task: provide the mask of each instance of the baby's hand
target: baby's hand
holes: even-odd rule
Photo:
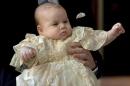
[[[113,25],[112,29],[109,30],[107,34],[107,39],[105,43],[104,42],[104,46],[107,45],[113,41],[121,34],[125,33],[125,30],[121,24],[122,23],[117,23]]]
[[[20,55],[23,61],[26,62],[30,60],[36,56],[36,50],[34,48],[28,47],[23,47],[22,49],[21,47],[20,54]]]
[[[115,34],[119,35],[125,33],[125,30],[121,24],[122,23],[117,23],[113,25],[112,30]]]

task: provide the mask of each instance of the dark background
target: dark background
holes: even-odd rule
[[[0,66],[5,67],[7,67],[8,66],[11,59],[14,53],[13,49],[13,45],[14,45],[21,41],[24,37],[26,33],[32,33],[36,32],[34,19],[33,18],[33,14],[35,9],[37,5],[37,1],[33,0],[4,0],[0,2],[2,3],[1,8],[2,8],[1,13],[1,20],[0,18],[1,24],[1,31],[0,35],[1,39],[0,45],[1,47],[0,51],[1,55],[0,60]]]
[[[16,76],[20,74],[14,70],[16,69],[12,68],[14,67],[9,66],[9,64],[14,53],[13,48],[14,45],[21,41],[24,37],[26,33],[35,32],[35,23],[33,18],[33,14],[36,6],[37,6],[37,1],[33,0],[1,0],[0,3],[0,9],[1,7],[0,14],[0,30],[1,28],[0,35],[0,68],[0,86],[16,86]]]
[[[104,54],[105,55],[104,58],[105,58],[104,60],[105,68],[104,66],[105,70],[105,75],[130,75],[130,55],[129,51],[130,47],[130,26],[129,13],[130,9],[129,11],[130,6],[128,2],[128,0],[104,0],[104,29],[106,30],[110,29],[113,24],[117,22],[121,22],[124,27],[126,31],[126,33],[122,35],[114,41],[109,45],[104,48],[105,49]]]

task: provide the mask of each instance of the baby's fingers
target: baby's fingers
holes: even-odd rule
[[[123,27],[121,23],[116,23],[113,27],[113,28],[115,31],[115,32],[120,34],[125,33],[125,29]]]
[[[21,56],[22,60],[26,62],[27,61],[29,60],[28,57],[27,53],[28,55],[28,53],[24,51],[21,51]]]
[[[125,33],[125,30],[121,24],[117,26],[117,28],[120,34],[121,33]]]
[[[34,56],[32,50],[31,49],[27,49],[23,51],[21,51],[21,57],[23,60],[23,61],[27,62],[28,61]]]
[[[36,50],[34,49],[32,49],[28,52],[30,52],[30,57],[33,58],[36,56]]]
[[[122,31],[120,32],[125,33],[125,30],[122,26]]]

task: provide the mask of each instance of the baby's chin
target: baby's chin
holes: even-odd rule
[[[65,40],[69,37],[63,37],[59,39],[63,41]]]
[[[71,36],[71,34],[68,35],[64,36],[63,36],[59,39],[61,40],[65,40]]]

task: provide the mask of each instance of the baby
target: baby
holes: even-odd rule
[[[35,17],[37,25],[37,30],[39,34],[37,37],[35,34],[27,34],[24,40],[23,40],[18,44],[14,46],[14,49],[15,53],[11,61],[10,65],[14,66],[18,70],[23,64],[27,66],[27,69],[23,70],[21,74],[16,78],[17,84],[17,86],[97,86],[97,80],[95,76],[92,71],[88,68],[87,68],[82,64],[75,59],[70,55],[67,54],[66,48],[70,43],[75,42],[80,42],[82,46],[86,49],[95,51],[106,45],[110,43],[115,39],[121,34],[125,32],[125,31],[121,24],[119,23],[114,24],[112,28],[108,31],[98,30],[93,30],[92,28],[88,27],[81,27],[79,26],[72,29],[68,18],[65,9],[61,6],[57,4],[51,3],[46,3],[38,6],[35,12]]]

